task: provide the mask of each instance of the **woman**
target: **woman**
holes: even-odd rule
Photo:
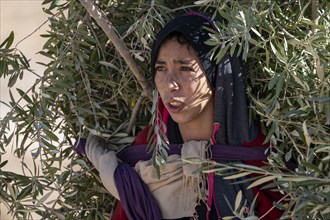
[[[240,56],[226,54],[222,60],[217,65],[211,58],[211,46],[206,45],[205,41],[209,38],[209,33],[207,28],[216,30],[211,20],[202,14],[192,12],[173,19],[158,34],[154,43],[151,56],[151,71],[160,97],[158,101],[159,116],[167,127],[166,135],[170,145],[169,155],[166,167],[161,170],[160,178],[158,178],[150,160],[150,154],[145,153],[145,146],[149,127],[143,130],[136,138],[134,145],[116,154],[103,148],[99,139],[92,136],[88,138],[86,145],[86,155],[100,173],[103,184],[115,197],[121,200],[114,214],[112,219],[160,219],[182,219],[194,217],[200,219],[220,219],[226,216],[234,216],[231,209],[234,205],[237,193],[241,191],[246,202],[245,207],[247,214],[257,194],[254,214],[265,219],[277,219],[282,215],[279,210],[272,208],[273,201],[278,201],[282,196],[271,191],[261,190],[256,187],[251,190],[247,190],[247,184],[234,184],[213,173],[206,175],[193,173],[199,166],[194,165],[178,166],[183,158],[196,157],[202,159],[209,159],[224,163],[231,161],[242,161],[250,165],[261,166],[266,157],[263,153],[266,147],[262,144],[265,139],[254,124],[249,125],[245,73]]]

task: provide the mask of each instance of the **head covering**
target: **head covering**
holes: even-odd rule
[[[210,38],[210,31],[206,28],[217,30],[215,25],[211,19],[204,15],[196,12],[191,12],[175,18],[166,25],[158,34],[152,48],[151,57],[151,72],[154,77],[155,71],[155,64],[158,54],[159,49],[163,42],[171,33],[176,32],[181,33],[195,50],[202,64],[208,79],[213,89],[215,101],[214,124],[217,129],[214,138],[217,144],[222,144],[239,145],[254,140],[257,134],[257,130],[254,125],[249,125],[248,108],[248,102],[246,92],[246,73],[241,56],[237,56],[237,51],[230,57],[229,51],[218,64],[211,59],[212,51],[212,47],[204,43]],[[168,112],[160,99],[159,107],[162,115],[168,116]],[[166,124],[167,117],[162,117]]]
[[[187,39],[189,43],[195,50],[202,64],[210,83],[215,81],[215,70],[216,66],[215,62],[211,59],[212,51],[212,47],[204,43],[209,39],[209,32],[204,28],[209,28],[214,29],[215,27],[210,19],[206,16],[202,14],[194,12],[189,13],[178,17],[172,20],[158,33],[154,42],[151,54],[151,71],[153,78],[155,74],[155,64],[158,54],[159,49],[163,42],[171,33],[176,32],[180,33]],[[214,88],[213,84],[210,85]]]

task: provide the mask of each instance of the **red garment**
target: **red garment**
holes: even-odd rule
[[[284,196],[279,193],[271,191],[266,189],[267,190],[263,190],[259,189],[264,185],[260,185],[251,189],[254,191],[252,192],[256,195],[258,192],[257,203],[258,204],[257,209],[258,217],[260,217],[267,213],[263,219],[268,220],[275,220],[281,218],[282,212],[276,208],[273,208],[273,201],[278,201]],[[128,220],[122,207],[120,201],[118,201],[116,208],[112,216],[111,220]],[[147,140],[149,129],[149,127],[144,128],[136,137],[134,144],[138,145],[139,144],[147,144]],[[247,142],[242,145],[249,147],[250,146],[268,146],[263,144],[265,137],[259,132],[255,140],[251,142]],[[264,163],[261,161],[244,161],[245,164],[251,165],[259,167],[264,166]],[[268,210],[273,209],[270,211]]]
[[[258,210],[257,208],[258,213],[258,217],[261,217],[273,207],[273,201],[277,202],[278,201],[284,196],[280,194],[280,193],[272,191],[268,189],[262,190],[261,189],[264,185],[267,185],[267,183],[252,188],[253,192],[255,195],[259,193],[257,198]],[[257,136],[255,140],[251,142],[247,142],[242,145],[247,146],[263,146],[267,147],[269,145],[267,144],[263,145],[265,138],[260,131],[259,131]],[[283,212],[276,208],[274,208],[262,219],[269,220],[275,220],[280,218]],[[263,161],[244,161],[244,163],[250,165],[258,167],[261,167],[265,165]],[[256,176],[258,175],[250,175],[250,177]]]
[[[128,220],[128,219],[122,206],[120,201],[118,201],[115,209],[113,215],[112,214],[111,220]]]

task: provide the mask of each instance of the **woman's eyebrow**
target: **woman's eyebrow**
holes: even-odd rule
[[[190,64],[195,60],[193,60],[189,58],[185,58],[183,59],[176,59],[175,58],[174,63],[179,64]],[[156,60],[155,64],[165,64],[166,62],[162,60]]]
[[[156,60],[155,64],[165,64],[165,61],[161,60]]]
[[[183,64],[191,64],[191,63],[193,60],[189,58],[184,58],[186,59],[176,59],[175,58],[174,63]]]

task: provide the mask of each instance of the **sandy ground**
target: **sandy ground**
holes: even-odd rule
[[[42,0],[0,0],[0,42],[3,42],[13,30],[15,34],[15,40],[13,44],[14,46],[21,40],[36,30],[34,34],[22,42],[17,46],[26,56],[26,57],[31,59],[30,63],[32,68],[37,72],[42,73],[43,70],[41,66],[34,63],[37,61],[46,61],[42,56],[35,54],[40,51],[45,41],[43,38],[39,37],[39,35],[45,33],[46,28],[48,28],[47,24],[39,29],[38,28],[43,22],[47,20],[46,14],[42,10]],[[9,146],[5,155],[0,156],[0,161],[8,160],[9,162],[4,169],[16,172],[21,173],[20,160],[12,154],[12,150]],[[30,73],[26,73],[21,81],[16,84],[16,87],[21,89],[24,91],[28,89],[33,83],[35,79]],[[6,102],[9,100],[9,89],[7,85],[7,80],[0,78],[0,100]],[[0,202],[0,219],[2,220],[13,219],[7,213],[6,208]],[[0,119],[10,110],[2,104],[0,104]],[[27,163],[31,163],[31,158],[26,158]],[[16,91],[13,87],[12,92],[17,95]]]

